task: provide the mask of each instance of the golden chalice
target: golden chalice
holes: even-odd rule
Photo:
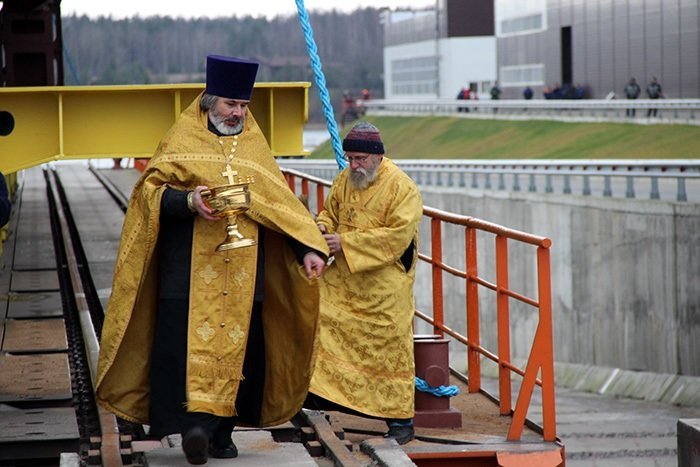
[[[248,177],[245,181],[220,186],[201,191],[201,196],[203,200],[213,211],[212,215],[227,219],[227,235],[225,240],[217,246],[216,251],[222,251],[255,245],[255,240],[243,236],[238,229],[237,220],[237,216],[249,209],[250,205],[250,193],[248,184],[254,181],[252,177]]]

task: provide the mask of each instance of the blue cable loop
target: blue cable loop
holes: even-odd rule
[[[418,390],[422,392],[426,392],[439,397],[443,396],[450,397],[458,395],[460,391],[458,387],[454,385],[446,386],[433,387],[429,385],[426,381],[416,375],[415,380],[415,385]]]
[[[331,138],[331,142],[339,168],[344,169],[347,165],[343,158],[343,152],[337,126],[334,115],[326,82],[316,44],[313,37],[313,32],[307,12],[305,8],[303,0],[296,0],[297,9],[307,48],[316,84],[319,89],[320,98],[329,133]]]

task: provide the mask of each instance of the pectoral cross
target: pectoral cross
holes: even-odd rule
[[[226,165],[226,170],[220,174],[222,175],[222,176],[227,178],[229,183],[230,184],[234,184],[234,178],[238,173],[237,171],[233,170],[229,164]]]

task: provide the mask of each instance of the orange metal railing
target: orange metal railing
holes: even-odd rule
[[[431,256],[419,254],[419,259],[431,265],[433,298],[433,318],[416,309],[416,316],[432,325],[434,333],[443,336],[447,334],[467,347],[468,392],[477,392],[481,390],[481,356],[498,364],[499,400],[500,414],[513,416],[507,436],[507,440],[520,440],[535,385],[541,386],[542,393],[543,440],[556,441],[556,427],[554,381],[553,330],[551,300],[550,239],[511,229],[471,217],[454,214],[424,206],[423,214],[429,219]],[[511,360],[510,335],[511,328],[509,307],[511,299],[526,304],[539,312],[539,320],[526,366],[524,370],[514,365]],[[508,242],[517,242],[536,247],[537,299],[523,295],[509,288]],[[466,290],[466,336],[446,326],[444,318],[443,273],[464,279]],[[497,332],[497,352],[490,351],[481,345],[480,336],[479,287],[496,293]],[[466,271],[458,269],[443,262],[443,248],[442,237],[443,225],[454,225],[464,229]],[[477,231],[495,235],[496,283],[490,282],[478,275],[477,248]],[[317,210],[323,210],[326,188],[330,186],[330,182],[290,169],[282,169],[291,189],[295,194],[300,179],[301,194],[309,198],[311,184],[315,184]],[[511,397],[511,374],[522,376],[522,382],[514,409]]]

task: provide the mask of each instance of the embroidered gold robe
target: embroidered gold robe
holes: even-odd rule
[[[96,394],[98,403],[124,419],[148,424],[150,346],[152,341],[158,296],[156,253],[162,195],[167,187],[188,191],[201,184],[212,187],[229,183],[222,175],[227,157],[236,141],[232,167],[242,178],[252,176],[250,209],[238,218],[238,228],[245,237],[258,239],[258,223],[268,229],[265,239],[265,299],[263,305],[266,364],[265,385],[261,416],[261,426],[278,424],[288,420],[299,410],[306,395],[311,374],[319,302],[318,281],[308,279],[281,235],[287,235],[324,254],[328,254],[328,249],[309,213],[288,187],[252,114],[248,111],[244,131],[237,137],[219,137],[207,129],[207,114],[199,110],[198,97],[166,134],[133,191],[125,219],[114,274],[113,286],[102,333]],[[214,250],[226,236],[226,220],[211,222],[196,216],[194,223],[191,261],[187,364],[187,409],[222,416],[236,415],[234,405],[242,371],[255,284],[257,245],[220,252]]]
[[[342,250],[324,274],[321,286],[321,320],[318,351],[310,391],[334,402],[368,415],[385,418],[411,418],[414,414],[414,364],[412,322],[414,311],[413,287],[417,254],[418,225],[422,215],[422,199],[414,182],[385,156],[379,166],[377,179],[363,191],[354,189],[349,180],[349,168],[338,175],[328,195],[324,210],[318,216],[317,223],[325,225],[329,233],[338,232],[341,237]],[[409,247],[413,249],[412,262],[407,270],[399,259]]]

